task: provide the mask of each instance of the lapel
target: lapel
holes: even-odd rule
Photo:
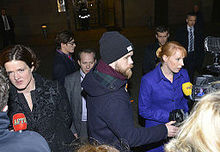
[[[80,71],[78,70],[75,74],[74,72],[74,77],[73,75],[71,80],[70,78],[68,83],[72,83],[71,88],[65,88],[67,89],[71,89],[66,91],[71,92],[69,93],[74,94],[71,96],[75,99],[70,99],[70,102],[72,106],[74,111],[72,112],[74,113],[76,112],[81,114],[82,110],[82,106],[81,91],[82,91],[81,88],[81,80]]]

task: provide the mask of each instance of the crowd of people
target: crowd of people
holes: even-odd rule
[[[138,112],[145,120],[145,127],[135,127],[133,119],[132,108],[128,91],[128,81],[131,77],[134,64],[132,57],[135,52],[133,44],[124,36],[116,31],[104,32],[99,42],[100,60],[96,56],[96,51],[89,49],[83,49],[79,51],[77,61],[73,57],[76,45],[73,33],[69,31],[62,31],[56,35],[56,50],[53,67],[52,80],[47,79],[35,72],[39,67],[39,60],[34,51],[29,47],[19,44],[6,47],[0,54],[0,145],[2,152],[14,151],[69,152],[76,151],[81,152],[94,151],[129,152],[131,148],[143,145],[146,151],[153,152],[216,152],[220,150],[218,133],[220,120],[220,92],[215,92],[202,98],[190,113],[188,104],[189,100],[182,91],[182,84],[194,81],[195,70],[200,71],[204,56],[203,45],[202,24],[196,24],[198,10],[195,6],[195,12],[186,14],[186,25],[177,30],[173,41],[169,40],[170,34],[169,29],[165,26],[157,26],[155,32],[156,42],[147,46],[144,56],[143,68],[143,75],[140,86]],[[23,113],[27,122],[27,130],[19,132],[13,131],[14,116],[19,113]],[[182,114],[185,120],[179,124],[172,116]]]

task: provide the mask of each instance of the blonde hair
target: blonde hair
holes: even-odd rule
[[[77,150],[76,152],[118,152],[120,151],[115,148],[107,145],[95,145],[87,144],[89,145],[84,145]]]
[[[166,146],[165,144],[165,151],[168,152],[219,152],[220,150],[220,91],[217,92],[213,93],[212,93],[205,96],[199,101],[193,109],[193,110],[190,116],[183,124],[176,138],[172,139]]]
[[[179,43],[175,41],[172,41],[165,43],[162,47],[158,48],[157,52],[156,50],[156,55],[159,59],[160,57],[161,62],[164,62],[162,57],[164,56],[162,55],[165,55],[169,57],[170,56],[171,56],[178,50],[182,51],[184,57],[188,56],[187,55],[187,52],[185,48]]]

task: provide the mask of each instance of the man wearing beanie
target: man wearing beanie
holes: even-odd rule
[[[97,142],[101,144],[106,144],[114,146],[121,151],[129,151],[130,147],[134,147],[146,144],[157,142],[166,138],[174,136],[179,129],[171,124],[175,122],[170,122],[165,125],[160,125],[150,128],[135,128],[133,120],[132,109],[130,102],[129,95],[126,88],[127,80],[131,77],[132,73],[133,62],[131,58],[133,54],[133,48],[132,44],[129,40],[119,33],[115,31],[104,33],[99,42],[100,46],[100,52],[101,58],[97,65],[87,74],[82,83],[82,87],[83,87],[87,94],[88,126],[90,139],[92,139]]]

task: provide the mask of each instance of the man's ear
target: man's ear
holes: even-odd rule
[[[61,43],[61,49],[67,44]]]
[[[80,60],[77,60],[78,64],[81,65]]]
[[[167,38],[169,38],[170,34],[168,32]]]
[[[116,65],[116,61],[114,62],[108,65],[111,67],[115,70]]]

